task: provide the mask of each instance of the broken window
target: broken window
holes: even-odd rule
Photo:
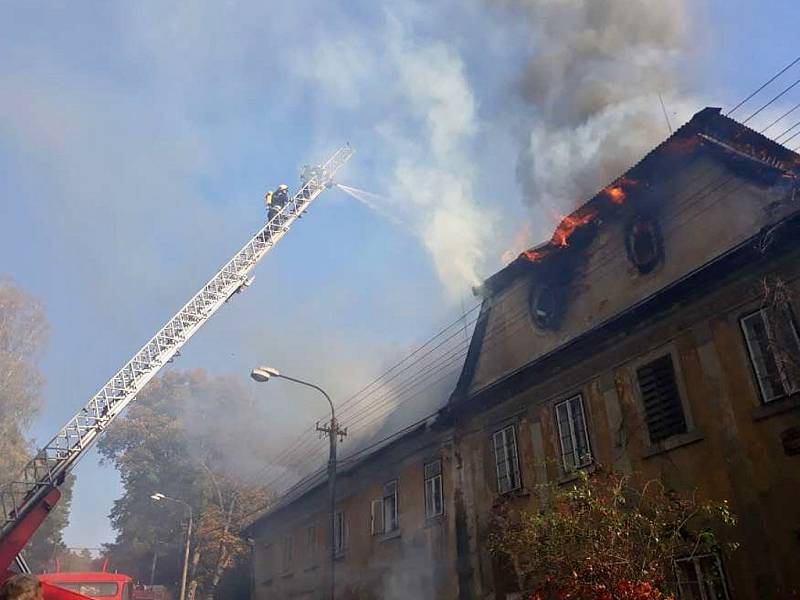
[[[651,272],[661,260],[663,249],[660,232],[656,222],[649,218],[637,217],[628,227],[626,238],[626,248],[629,259],[641,274]]]
[[[345,511],[336,511],[334,519],[334,554],[338,556],[343,554],[347,548],[349,534]]]
[[[493,446],[495,457],[498,493],[503,494],[521,488],[521,483],[515,429],[512,425],[494,433],[493,438]]]
[[[559,305],[555,290],[550,285],[544,284],[540,284],[535,287],[531,293],[530,306],[531,315],[535,325],[541,329],[555,329],[558,323]]]
[[[678,592],[679,600],[729,600],[729,595],[721,562],[718,556],[714,554],[705,554],[679,559],[675,562]]]
[[[679,392],[671,355],[667,354],[659,358],[641,366],[636,370],[644,408],[646,421],[651,443],[655,444],[674,435],[685,433],[687,429],[683,406]]]
[[[740,322],[745,338],[750,360],[754,370],[763,402],[768,403],[800,390],[800,378],[797,373],[800,363],[800,342],[791,309],[787,305],[773,310],[761,309],[742,318]]]
[[[434,517],[443,514],[443,492],[442,469],[442,460],[436,460],[424,465],[425,491],[425,510],[426,518]]]
[[[592,459],[584,410],[582,396],[579,394],[555,405],[555,410],[562,464],[565,473],[569,473],[592,463]]]

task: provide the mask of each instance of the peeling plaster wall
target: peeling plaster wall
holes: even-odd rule
[[[695,492],[702,498],[727,499],[740,520],[735,539],[742,545],[726,564],[733,599],[788,598],[789,590],[800,589],[800,573],[795,566],[800,546],[800,456],[787,456],[780,438],[789,428],[800,427],[800,395],[762,406],[738,320],[761,305],[763,276],[779,276],[792,285],[794,314],[800,315],[800,245],[795,244],[787,254],[772,256],[720,280],[718,286],[666,311],[655,314],[613,339],[605,340],[590,357],[572,361],[570,351],[563,351],[558,372],[542,376],[528,390],[463,420],[453,434],[466,471],[463,493],[472,497],[470,516],[473,522],[469,561],[480,575],[475,587],[484,594],[472,597],[506,598],[505,583],[498,580],[485,547],[488,517],[497,496],[491,449],[491,434],[510,422],[517,426],[523,489],[509,497],[517,507],[541,507],[539,484],[547,481],[570,482],[560,469],[554,404],[579,392],[583,395],[592,450],[598,464],[629,474],[641,482],[659,478],[669,487],[687,493]],[[651,446],[644,421],[636,376],[638,364],[671,351],[691,431],[660,446]],[[491,349],[480,357],[486,364],[496,359]],[[717,239],[717,231],[706,229],[705,238]]]

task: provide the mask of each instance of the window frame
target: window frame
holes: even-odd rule
[[[309,566],[315,564],[317,552],[317,532],[316,524],[311,524],[306,527],[306,543],[305,554],[306,562]]]
[[[444,514],[443,466],[442,458],[438,458],[429,461],[423,465],[424,490],[425,519],[432,519],[440,516]],[[428,467],[438,464],[438,472],[429,476],[427,475]],[[437,512],[435,503],[436,497],[435,491],[438,491],[438,496],[439,506]]]
[[[492,453],[494,458],[497,490],[499,495],[503,495],[511,493],[522,488],[521,468],[519,462],[519,448],[516,433],[516,424],[512,423],[496,431],[492,435]],[[498,436],[502,436],[501,450],[503,451],[503,462],[505,463],[507,471],[506,478],[509,482],[510,487],[507,489],[502,489],[500,467],[501,462],[498,458]],[[508,434],[509,430],[511,433],[511,438],[513,449],[513,460],[509,453]],[[516,477],[512,481],[512,473]]]
[[[553,413],[556,424],[556,429],[562,469],[565,474],[572,473],[594,464],[594,459],[589,431],[589,422],[584,401],[583,394],[579,392],[553,405]],[[567,457],[563,444],[564,437],[558,409],[566,405],[570,439],[572,446],[573,465],[567,465]],[[580,416],[583,422],[583,434],[586,452],[582,457],[577,454],[578,442],[572,405],[576,399],[580,410]]]
[[[346,515],[346,511],[342,509],[334,511],[334,546],[333,551],[335,557],[340,557],[344,555],[348,548],[349,529]]]
[[[399,479],[394,479],[384,483],[382,490],[383,516],[382,522],[384,534],[391,533],[400,529],[399,518]],[[388,515],[391,518],[387,518],[387,504],[392,504],[391,509],[392,514]],[[388,488],[392,490],[387,492]],[[391,503],[387,502],[392,499]]]
[[[650,447],[657,448],[675,438],[686,435],[694,431],[695,426],[684,381],[680,358],[673,344],[657,348],[641,357],[630,365],[632,379],[638,398],[638,409],[640,416],[640,421],[643,432]],[[657,441],[653,441],[650,434],[644,397],[638,375],[639,369],[660,359],[668,355],[672,361],[673,373],[686,428],[685,433],[676,433]]]
[[[285,535],[283,540],[282,573],[285,574],[292,572],[294,548],[294,535]]]
[[[781,400],[800,390],[800,381],[795,382],[794,389],[791,389],[791,374],[786,373],[785,368],[772,349],[768,345],[766,349],[775,365],[783,392],[784,393],[769,398],[765,390],[764,379],[760,376],[753,350],[755,340],[751,340],[745,321],[759,315],[768,335],[770,328],[774,326],[771,322],[765,308],[761,307],[743,315],[738,319],[743,338],[751,373],[755,381],[759,393],[759,397],[762,405],[767,405]],[[791,306],[785,306],[787,320],[797,345],[800,349],[800,338],[794,313]]]
[[[731,596],[726,574],[723,563],[719,554],[713,553],[704,553],[678,558],[674,560],[676,582],[679,600],[685,599],[684,590],[683,586],[691,582],[682,580],[679,563],[687,563],[693,566],[696,579],[698,583],[708,581],[706,574],[703,570],[701,562],[704,559],[713,559],[713,565],[718,572],[724,600],[731,600]],[[717,594],[709,596],[704,584],[698,587],[700,594],[700,600],[717,600]],[[713,593],[713,587],[710,591]]]

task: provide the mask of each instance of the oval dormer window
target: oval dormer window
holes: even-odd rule
[[[626,248],[629,259],[640,273],[644,274],[653,270],[659,263],[663,256],[663,249],[660,231],[656,222],[649,218],[638,217],[631,222],[628,228],[626,238]]]
[[[540,329],[555,329],[558,323],[559,309],[559,304],[556,292],[553,287],[547,284],[541,284],[534,287],[531,294],[530,303],[530,309],[532,318],[536,326]]]

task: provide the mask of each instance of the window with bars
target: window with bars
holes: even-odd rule
[[[346,551],[348,543],[348,525],[346,519],[345,511],[336,511],[334,519],[334,551],[335,555],[340,556]]]
[[[511,425],[500,430],[494,433],[493,438],[493,447],[495,459],[497,480],[497,488],[499,494],[504,494],[517,489],[521,488],[521,483],[515,427]]]
[[[424,465],[424,480],[425,510],[426,518],[434,517],[443,514],[443,490],[442,467],[442,461],[439,459]]]
[[[637,377],[641,393],[647,426],[651,443],[655,444],[670,437],[687,431],[687,425],[682,402],[676,379],[675,371],[671,355],[667,354],[637,368]]]
[[[555,405],[555,411],[562,465],[564,472],[568,473],[589,465],[593,462],[590,446],[582,396],[579,394]]]
[[[730,600],[727,585],[719,556],[712,554],[706,554],[678,559],[675,563],[677,580],[678,596],[679,600]]]
[[[792,313],[788,306],[783,309],[767,310],[761,309],[742,318],[740,322],[744,335],[749,356],[758,384],[763,402],[767,403],[777,400],[800,390],[800,342]]]

